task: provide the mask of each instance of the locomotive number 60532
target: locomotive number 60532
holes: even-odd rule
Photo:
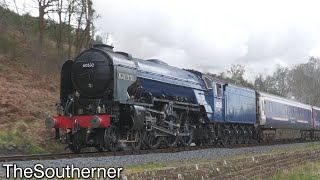
[[[84,63],[83,66],[85,68],[91,68],[95,67],[95,64],[93,63]]]

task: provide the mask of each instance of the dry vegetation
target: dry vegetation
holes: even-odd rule
[[[78,16],[83,16],[78,22],[76,28],[71,27],[69,22],[57,22],[37,17],[33,17],[27,14],[22,15],[15,11],[10,10],[5,2],[0,0],[0,104],[0,155],[7,154],[21,154],[64,151],[64,148],[54,140],[54,129],[46,130],[44,124],[45,118],[49,115],[55,115],[55,105],[58,101],[59,97],[59,77],[61,67],[65,59],[71,58],[79,51],[87,46],[90,39],[93,26],[93,19],[95,16],[91,0],[81,1],[66,1],[62,4],[55,4],[59,1],[47,1],[39,0],[39,2],[50,2],[47,10],[67,9],[62,15],[72,15],[76,20]],[[42,25],[40,29],[39,25],[40,20]],[[76,4],[69,4],[66,2],[71,2]]]
[[[34,144],[43,148],[54,150],[50,147],[52,143],[56,144],[52,137],[53,137],[53,130],[46,130],[44,126],[44,121],[47,116],[55,114],[55,104],[58,99],[58,95],[59,91],[58,86],[58,78],[44,76],[22,64],[11,60],[7,57],[0,54],[0,127],[2,131],[0,138],[4,136],[20,136]],[[12,145],[19,146],[18,142],[12,141],[14,142],[6,142]]]

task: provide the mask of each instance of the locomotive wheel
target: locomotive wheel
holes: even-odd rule
[[[250,135],[249,131],[250,131],[245,125],[244,130],[244,144],[249,144],[250,142]]]
[[[70,132],[66,134],[66,139],[68,143],[69,147],[70,150],[74,153],[80,153],[81,151],[81,145],[79,145],[78,141],[79,137],[79,133],[78,132],[72,133]]]
[[[196,146],[208,146],[210,143],[209,139],[205,138],[204,139],[200,139],[195,141],[194,144],[195,142]]]
[[[230,126],[229,129],[231,133],[229,136],[229,141],[228,141],[230,145],[234,145],[236,143],[237,139],[236,134],[237,136],[236,129],[232,126]]]
[[[250,139],[249,138],[245,138],[244,140],[244,144],[249,144],[250,143]]]
[[[192,141],[192,136],[191,135],[187,136],[181,137],[181,142],[183,146],[190,146],[193,140]]]
[[[238,132],[237,144],[243,144],[244,142],[244,137],[243,128],[239,126],[237,126],[236,129]]]
[[[243,144],[244,140],[243,136],[241,135],[239,136],[238,137],[238,138],[236,142],[238,144]]]
[[[189,116],[187,116],[187,120],[186,118],[183,128],[183,132],[185,133],[189,133],[189,136],[183,136],[180,138],[183,146],[190,146],[191,142],[192,144],[193,138],[193,131],[190,126],[189,123]]]
[[[149,148],[148,145],[148,135],[146,130],[143,130],[141,133],[141,141],[142,141],[141,145],[141,149],[148,149]]]
[[[119,145],[118,140],[119,139],[117,129],[115,126],[111,126],[106,129],[104,138],[105,146],[107,149],[108,150],[114,152],[118,150],[119,149]]]
[[[225,136],[220,140],[220,144],[225,147],[226,146],[227,146],[229,141],[229,137],[227,136]]]
[[[210,139],[206,137],[206,139],[205,137],[202,141],[203,146],[209,146],[210,144]]]
[[[140,150],[142,145],[142,135],[140,131],[134,131],[135,139],[136,142],[132,143],[131,146],[133,150]]]
[[[232,132],[228,132],[231,130],[229,130],[229,126],[225,126],[223,130],[223,134],[220,141],[220,144],[225,147],[229,144],[230,140],[230,137]]]
[[[249,144],[250,140],[251,139],[247,136],[249,135],[245,135],[243,139],[243,144]]]
[[[202,140],[195,140],[195,142],[194,142],[196,146],[201,146],[202,144]]]
[[[70,145],[69,147],[72,152],[75,153],[80,153],[81,151],[81,147],[80,146]]]
[[[101,148],[100,145],[96,145],[95,148],[98,152],[102,152],[104,150],[102,146]]]
[[[99,152],[103,152],[104,151],[103,148],[99,147],[95,147],[95,149]]]
[[[176,118],[177,114],[174,110],[173,113],[176,116],[172,115],[167,116],[166,120],[172,124],[169,124],[168,123],[167,128],[171,131],[176,132],[179,130],[173,124],[180,124],[179,121],[180,120]],[[174,135],[170,135],[165,137],[164,136],[164,141],[166,146],[171,148],[176,147],[179,141],[179,137]],[[168,109],[170,109],[166,104],[163,109],[164,109],[165,113],[167,111],[171,111]]]
[[[266,137],[262,131],[261,131],[259,135],[259,143],[266,143]]]
[[[156,136],[156,132],[153,130],[149,132],[147,132],[147,144],[150,149],[157,149],[159,148],[161,144],[162,138],[158,136]]]
[[[165,138],[165,142],[167,146],[172,148],[173,147],[177,147],[177,145],[179,141],[179,137],[177,136],[168,136],[166,137]]]
[[[229,145],[234,145],[236,142],[236,138],[235,137],[231,137],[228,142],[229,142]]]

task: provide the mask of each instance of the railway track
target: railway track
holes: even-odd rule
[[[45,154],[26,155],[4,156],[0,156],[0,162],[22,161],[41,160],[50,160],[65,159],[82,158],[95,157],[114,156],[137,155],[157,153],[171,153],[187,151],[191,151],[212,148],[238,148],[245,147],[262,146],[266,146],[284,144],[300,143],[313,142],[317,142],[315,141],[303,141],[305,142],[298,141],[292,142],[288,141],[290,142],[276,142],[268,144],[253,143],[251,144],[238,144],[223,146],[219,145],[201,146],[175,147],[177,148],[167,148],[151,150],[149,149],[132,151],[134,150],[127,150],[112,152],[105,151],[101,152],[85,152],[77,154],[73,153],[67,153]]]
[[[197,146],[191,147],[193,146],[189,147],[168,148],[167,148],[152,150],[142,150],[132,151],[128,150],[113,152],[86,152],[78,154],[70,153],[45,154],[26,155],[6,156],[0,156],[0,162],[22,161],[41,160],[49,160],[64,159],[83,158],[92,157],[113,156],[114,156],[137,155],[155,153],[170,153],[186,151],[200,150],[201,149],[212,148],[208,146]]]

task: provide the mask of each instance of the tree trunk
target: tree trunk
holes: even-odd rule
[[[44,6],[43,7],[41,1],[39,1],[39,19],[38,23],[39,33],[39,43],[40,47],[42,46],[43,42],[43,37],[45,25],[44,20],[45,22],[44,17],[45,13]]]

